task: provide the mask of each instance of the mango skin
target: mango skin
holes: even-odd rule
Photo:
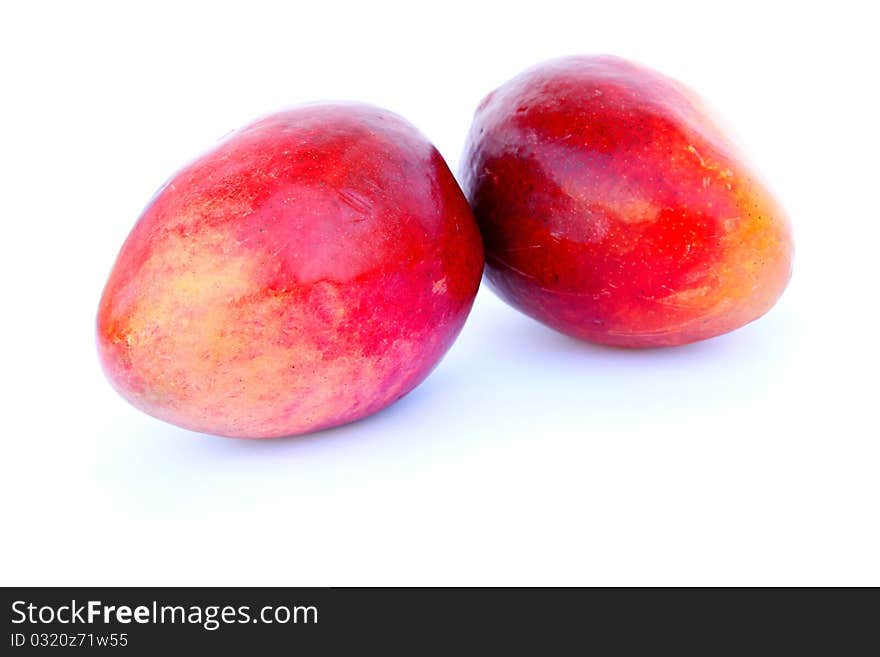
[[[786,214],[715,123],[695,94],[671,78],[613,56],[576,56],[546,62],[519,75],[483,99],[476,112],[463,157],[462,182],[484,238],[488,282],[502,299],[535,319],[576,338],[621,347],[678,346],[726,333],[762,316],[774,305],[790,279],[793,248],[791,229]]]
[[[484,265],[480,236],[466,199],[439,153],[412,125],[390,112],[361,104],[316,104],[297,107],[266,117],[236,132],[175,175],[150,202],[121,249],[101,299],[97,319],[97,346],[105,373],[119,393],[138,408],[158,418],[195,431],[234,437],[259,438],[295,435],[343,424],[374,413],[409,392],[427,376],[458,335],[473,303]]]

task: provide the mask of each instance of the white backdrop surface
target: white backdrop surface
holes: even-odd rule
[[[558,2],[542,2],[6,3],[0,10],[0,203],[2,209],[3,375],[0,583],[8,585],[675,584],[880,584],[880,432],[877,425],[878,152],[877,18],[868,3]],[[98,299],[117,250],[151,194],[172,172],[231,130],[259,115],[302,100],[351,99],[376,103],[409,118],[434,142],[455,171],[472,112],[487,91],[542,59],[582,52],[609,52],[640,61],[688,83],[720,109],[792,216],[797,246],[794,278],[772,313],[740,331],[695,345],[667,350],[623,351],[577,343],[509,309],[484,287],[458,342],[429,379],[408,397],[370,419],[308,437],[270,441],[239,441],[199,435],[154,420],[129,407],[105,382],[94,351],[93,325]]]

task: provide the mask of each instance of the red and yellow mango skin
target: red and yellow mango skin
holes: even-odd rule
[[[473,303],[484,265],[480,236],[466,200],[440,154],[413,126],[390,112],[360,104],[317,104],[300,106],[263,118],[231,135],[173,177],[151,201],[124,244],[104,290],[97,317],[97,340],[103,368],[115,388],[136,407],[158,418],[195,431],[235,437],[260,438],[296,435],[346,423],[374,413],[409,392],[427,376],[458,335]]]
[[[488,281],[505,301],[537,320],[574,337],[615,346],[642,347],[681,345],[731,331],[763,315],[774,305],[790,278],[793,243],[787,216],[709,116],[697,96],[677,82],[648,69],[611,56],[577,56],[547,62],[525,72],[490,94],[478,107],[465,150],[461,179],[484,238]]]

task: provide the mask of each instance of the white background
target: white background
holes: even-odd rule
[[[867,15],[872,3],[486,2],[263,3],[4,3],[0,12],[0,209],[2,213],[2,534],[1,584],[185,585],[494,584],[880,584],[880,432],[877,425],[879,191],[880,187],[877,16]],[[581,52],[610,52],[641,61],[690,84],[722,112],[790,212],[797,236],[795,275],[785,296],[767,317],[733,334],[688,347],[649,351],[610,350],[564,338],[508,308],[484,288],[459,340],[429,380],[401,402],[367,420],[309,437],[269,441],[236,441],[190,433],[138,413],[112,391],[99,369],[92,330],[98,299],[117,251],[152,192],[177,168],[241,123],[288,104],[317,99],[358,99],[386,106],[416,123],[456,169],[472,112],[486,92],[542,59]]]

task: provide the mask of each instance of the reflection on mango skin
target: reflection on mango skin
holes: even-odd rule
[[[363,418],[400,398],[424,379],[453,342],[468,315],[479,284],[483,263],[480,236],[465,198],[440,155],[414,127],[390,112],[359,104],[316,104],[297,107],[263,118],[237,132],[175,175],[148,205],[121,250],[101,299],[96,328],[102,366],[115,388],[135,406],[156,417],[193,430],[229,436],[257,438],[300,434]]]
[[[725,333],[760,317],[774,305],[790,279],[793,242],[787,215],[719,129],[696,95],[675,81],[643,67],[612,56],[577,56],[547,62],[528,70],[490,94],[477,109],[464,154],[462,180],[485,241],[488,280],[498,294],[514,307],[562,332],[583,339],[616,346],[639,347],[679,345]]]

